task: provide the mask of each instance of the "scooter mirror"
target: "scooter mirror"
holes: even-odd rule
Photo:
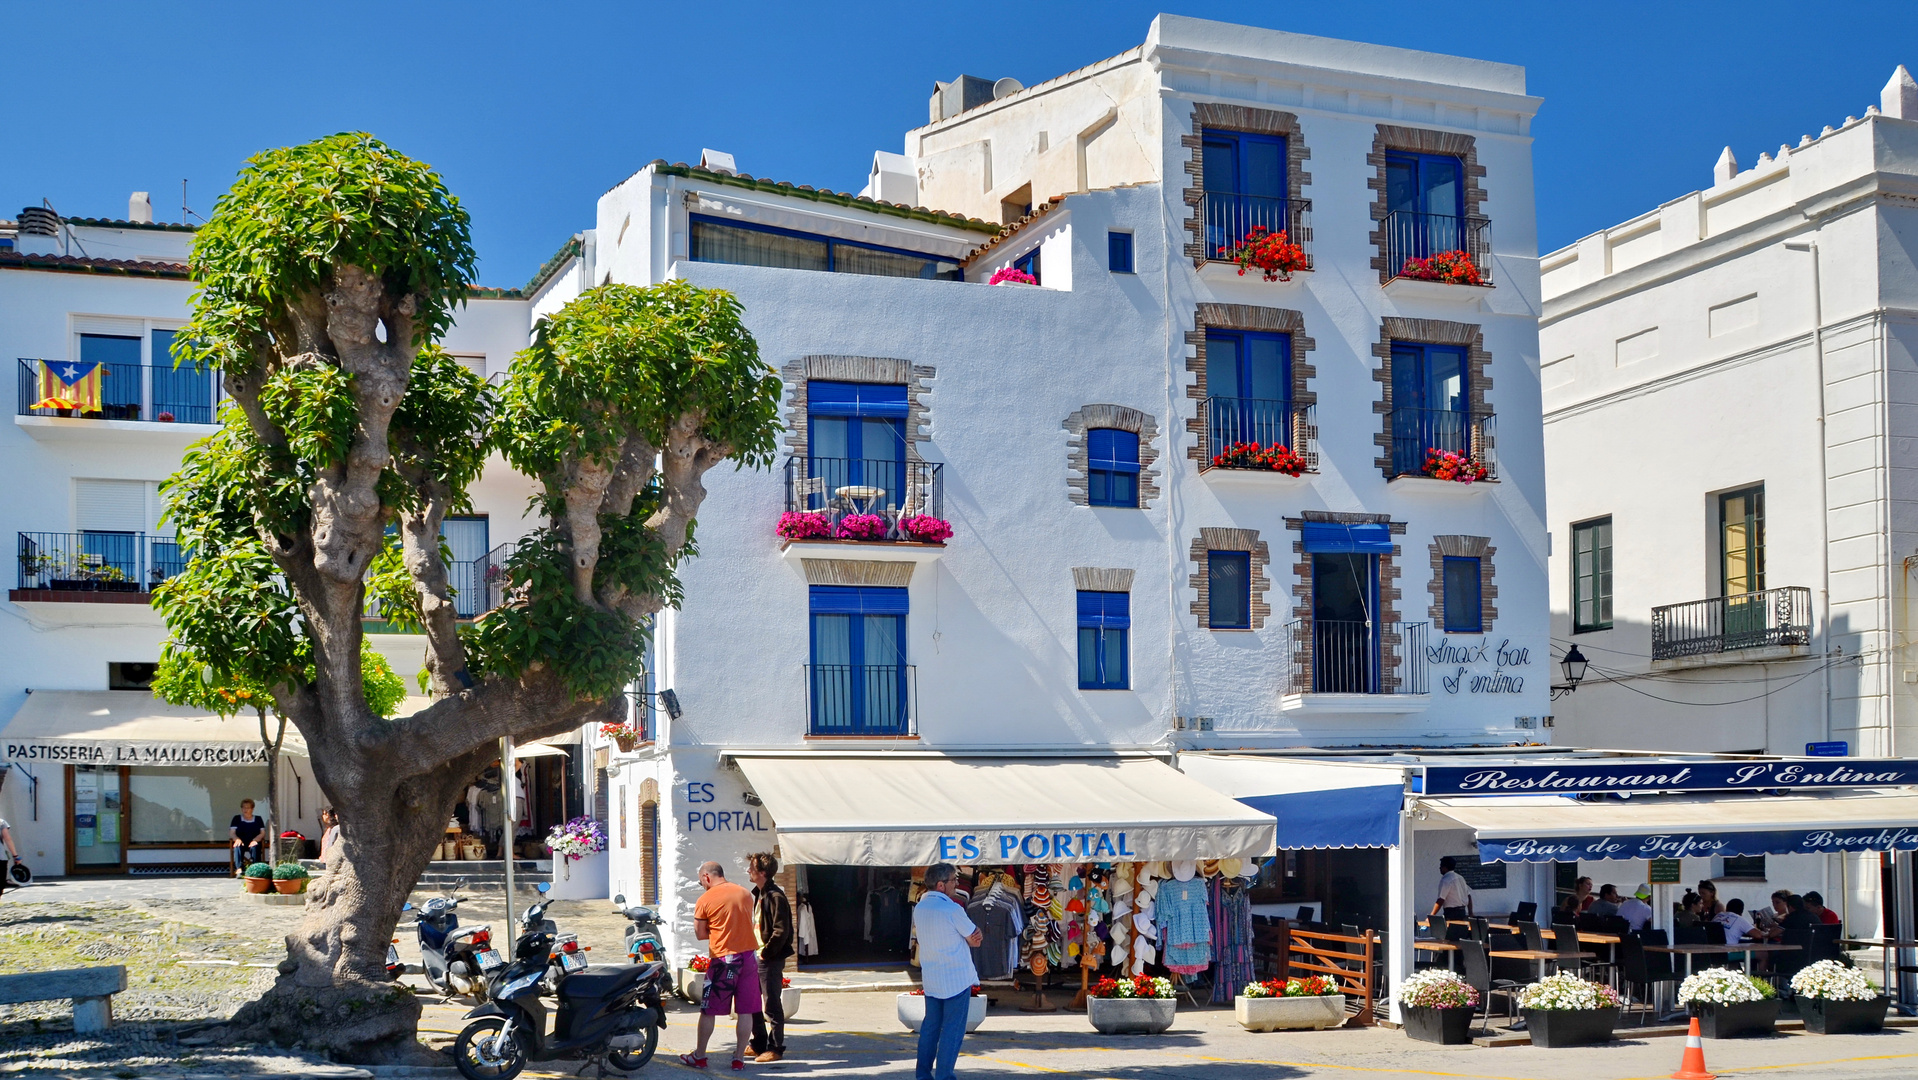
[[[402,907],[402,912],[412,911],[414,906],[409,902],[405,902]]]
[[[546,882],[541,882],[536,885],[536,891],[542,894],[549,892],[551,887],[550,883]]]
[[[625,898],[623,894],[616,894],[612,899],[613,904],[623,907],[625,902]]]

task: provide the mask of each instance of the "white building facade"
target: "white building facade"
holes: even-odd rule
[[[1900,67],[1876,104],[1741,168],[1728,147],[1715,166],[1712,184],[1542,258],[1541,372],[1551,497],[1553,651],[1576,647],[1593,667],[1577,692],[1554,705],[1561,742],[1654,750],[1909,757],[1918,716],[1918,673],[1908,652],[1913,528],[1911,406],[1918,327],[1918,84]],[[1763,897],[1773,888],[1820,889],[1857,934],[1882,926],[1880,854],[1700,860],[1689,877],[1731,877],[1730,890]]]

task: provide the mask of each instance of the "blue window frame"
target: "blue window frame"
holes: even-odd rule
[[[1079,591],[1077,597],[1079,683],[1080,689],[1121,690],[1129,688],[1128,649],[1129,626],[1129,592]]]
[[[875,505],[902,505],[905,486],[906,443],[904,425],[910,408],[904,384],[850,383],[816,380],[807,382],[809,477],[818,481],[808,496],[810,509],[824,509],[841,487],[875,487],[885,489],[886,498]]]
[[[811,651],[809,684],[813,734],[902,733],[909,723],[905,642],[908,590],[901,588],[811,585],[810,589]]]
[[[1439,252],[1464,249],[1468,243],[1465,235],[1464,168],[1460,157],[1388,151],[1386,158],[1387,177],[1386,190],[1390,249],[1398,258],[1424,258]]]
[[[1315,693],[1379,693],[1381,689],[1381,625],[1378,619],[1378,554],[1353,543],[1344,550],[1310,551],[1312,582],[1312,686]]]
[[[855,242],[769,226],[719,220],[699,215],[689,215],[689,259],[697,261],[870,275],[956,281],[963,280],[963,273],[957,260],[925,253]]]
[[[1092,429],[1087,432],[1088,470],[1088,500],[1091,505],[1136,508],[1139,504],[1138,482],[1140,473],[1139,438],[1136,433],[1117,429]]]
[[[1134,273],[1133,234],[1128,232],[1108,231],[1108,244],[1109,270],[1114,273]]]
[[[80,361],[84,364],[102,364],[101,397],[101,416],[107,419],[151,419],[139,415],[142,398],[142,338],[112,335],[82,334],[80,338]]]
[[[1203,135],[1202,172],[1207,253],[1217,253],[1220,248],[1234,246],[1257,226],[1272,232],[1288,231],[1286,140],[1280,136],[1209,130]]]
[[[1040,247],[1035,247],[1024,255],[1012,261],[1012,267],[1032,276],[1036,283],[1043,283],[1041,272],[1041,262]]]
[[[1208,627],[1212,629],[1251,629],[1250,605],[1250,552],[1213,550],[1208,552],[1207,565],[1208,600]]]
[[[1477,557],[1445,556],[1443,562],[1444,630],[1449,633],[1478,633],[1483,632],[1481,574],[1481,560]]]
[[[1207,330],[1206,337],[1206,362],[1209,432],[1220,443],[1244,442],[1291,445],[1292,425],[1289,421],[1292,378],[1290,335],[1244,331]]]
[[[1466,381],[1467,359],[1465,347],[1459,346],[1395,342],[1392,347],[1393,410],[1391,415],[1394,475],[1421,474],[1428,450],[1439,449],[1470,456],[1472,448],[1471,419]]]
[[[181,360],[177,367],[173,353],[177,332],[173,330],[153,330],[151,334],[150,364],[152,385],[153,419],[158,420],[163,412],[171,414],[175,422],[210,424],[216,422],[213,370],[197,368],[190,360]]]

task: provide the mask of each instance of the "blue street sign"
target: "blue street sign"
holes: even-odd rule
[[[1806,743],[1805,755],[1815,757],[1841,757],[1848,756],[1848,742],[1844,741]]]

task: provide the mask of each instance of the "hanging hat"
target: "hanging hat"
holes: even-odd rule
[[[1244,861],[1238,858],[1218,859],[1218,872],[1228,877],[1241,877],[1244,869]]]
[[[1112,907],[1111,902],[1103,891],[1099,891],[1092,894],[1090,907],[1094,913],[1102,913],[1111,911]]]
[[[1134,883],[1129,876],[1116,876],[1112,883],[1112,892],[1115,897],[1128,896],[1134,892]]]
[[[1066,881],[1071,876],[1067,865],[1063,863],[1056,863],[1050,865],[1049,872],[1050,881],[1055,884]]]
[[[1108,952],[1107,957],[1114,966],[1123,966],[1128,958],[1128,949],[1122,944],[1115,943]]]
[[[1133,925],[1140,938],[1148,940],[1156,939],[1156,929],[1149,914],[1142,911],[1133,916]]]
[[[1164,861],[1152,861],[1144,864],[1141,870],[1141,878],[1162,879],[1169,876],[1167,865]]]
[[[1156,960],[1157,955],[1155,946],[1148,941],[1139,943],[1136,951],[1135,958],[1139,966],[1152,963]]]
[[[1188,859],[1170,864],[1171,876],[1182,882],[1192,880],[1197,870],[1197,863]]]
[[[1213,859],[1209,859],[1200,861],[1197,872],[1206,877],[1216,876],[1219,872],[1219,860]]]
[[[1066,911],[1074,913],[1084,913],[1087,909],[1085,901],[1077,897],[1074,897],[1066,903]]]
[[[1036,953],[1030,958],[1028,966],[1033,974],[1039,976],[1045,975],[1049,968],[1048,962],[1045,953],[1041,951]]]
[[[1067,883],[1067,888],[1073,890],[1083,889],[1085,882],[1080,876],[1075,874],[1070,877]]]

